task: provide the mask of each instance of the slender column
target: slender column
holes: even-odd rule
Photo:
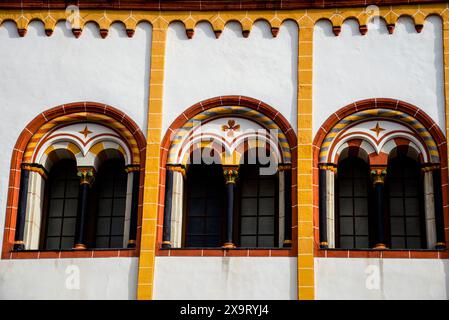
[[[445,235],[444,224],[443,201],[442,192],[441,173],[439,167],[434,167],[432,172],[433,180],[434,201],[435,215],[436,242],[435,247],[437,249],[446,249]]]
[[[184,190],[185,170],[184,166],[177,166],[173,168],[173,188],[172,199],[171,220],[171,245],[176,248],[181,247],[182,241],[183,210],[184,194]]]
[[[129,222],[129,237],[127,247],[130,248],[136,248],[137,230],[138,210],[139,198],[140,176],[140,166],[129,166],[125,169],[128,174],[128,179],[131,179],[132,182],[131,187],[131,198]]]
[[[88,219],[88,206],[89,192],[93,182],[94,178],[94,167],[78,167],[78,174],[77,174],[80,179],[80,183],[78,200],[77,215],[76,227],[75,238],[75,244],[74,249],[79,250],[84,250],[87,248],[86,241],[86,236],[87,232],[86,228]]]
[[[371,168],[371,175],[373,182],[374,195],[374,199],[376,226],[376,240],[374,248],[377,249],[386,249],[385,228],[385,218],[384,214],[385,210],[385,205],[384,201],[385,195],[384,185],[386,173],[386,168],[382,167]]]
[[[28,193],[29,177],[29,173],[30,169],[29,165],[22,165],[21,175],[19,201],[17,213],[16,228],[14,246],[14,250],[21,251],[25,250],[24,239],[24,234],[26,214],[27,202]]]
[[[226,215],[227,221],[226,236],[226,240],[223,246],[225,248],[236,248],[233,239],[233,226],[234,204],[234,195],[236,180],[238,176],[238,167],[224,167],[224,175],[226,183],[227,203],[227,208]]]
[[[425,219],[426,231],[427,245],[428,249],[435,248],[436,244],[436,228],[435,215],[434,188],[433,181],[432,166],[426,166],[422,168],[424,176],[423,182],[424,182],[423,188],[424,190],[424,199]]]
[[[334,179],[336,168],[334,164],[323,164],[319,166],[319,224],[320,244],[320,248],[324,249],[329,248],[333,248],[335,243],[334,220]]]
[[[281,165],[279,167],[280,173],[283,173],[283,194],[284,198],[283,201],[284,203],[283,210],[284,232],[283,247],[292,247],[292,191],[291,165]]]

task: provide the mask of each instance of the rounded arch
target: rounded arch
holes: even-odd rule
[[[441,130],[435,122],[422,110],[408,103],[399,100],[383,98],[375,98],[355,102],[348,105],[339,110],[329,117],[320,128],[315,136],[313,144],[314,148],[314,159],[315,163],[324,162],[333,139],[342,129],[356,122],[367,119],[373,119],[382,117],[396,121],[410,128],[423,143],[428,151],[430,156],[430,161],[436,163],[440,162],[443,163],[447,162],[446,140]]]
[[[161,142],[162,164],[164,166],[175,158],[176,150],[172,148],[174,143],[177,144],[191,131],[195,121],[202,121],[226,116],[226,115],[243,117],[256,122],[263,127],[267,129],[281,129],[277,138],[281,149],[285,151],[283,153],[286,157],[288,162],[296,163],[296,152],[294,152],[297,143],[296,136],[292,127],[282,114],[262,101],[247,97],[241,96],[221,96],[202,101],[190,107],[175,119],[166,132]]]
[[[90,122],[97,123],[110,128],[123,137],[132,153],[133,158],[132,163],[139,166],[141,170],[144,168],[146,140],[142,132],[138,126],[131,118],[121,111],[111,106],[105,104],[93,102],[76,102],[57,106],[47,110],[39,114],[31,121],[27,125],[22,131],[17,140],[13,150],[11,159],[5,227],[2,257],[9,257],[14,241],[16,219],[20,188],[21,170],[22,164],[30,163],[34,151],[40,140],[50,131],[64,124],[82,122]],[[65,144],[65,149],[74,154],[79,147],[61,141],[60,143]],[[142,174],[140,180],[140,185],[144,184]],[[47,154],[51,154],[52,150],[46,150]],[[138,224],[140,224],[140,218],[141,214],[139,212]]]

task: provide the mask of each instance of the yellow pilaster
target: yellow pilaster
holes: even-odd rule
[[[443,56],[444,78],[444,90],[445,100],[446,130],[446,136],[449,136],[449,12],[445,10],[442,15],[443,25]]]
[[[298,195],[298,268],[297,274],[298,278],[298,298],[301,300],[310,300],[314,299],[314,287],[313,228],[313,198],[312,169],[313,165],[312,158],[312,95],[313,41],[313,33],[314,21],[304,15],[298,22],[299,26],[298,57],[298,75],[297,110],[298,144],[297,148],[298,162],[302,164],[297,171],[297,181],[307,181],[298,185],[297,189]]]
[[[166,32],[168,25],[165,21],[159,19],[153,23],[151,53],[149,94],[148,121],[144,191],[141,247],[138,274],[138,279],[137,298],[140,300],[152,299],[153,289],[155,253],[157,222],[159,191],[159,177],[160,155],[159,151],[161,138],[163,85]]]

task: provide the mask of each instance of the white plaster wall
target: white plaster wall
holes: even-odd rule
[[[285,22],[281,27],[277,38],[273,38],[268,24],[261,21],[255,23],[247,39],[242,36],[240,24],[228,23],[217,40],[209,23],[198,23],[193,38],[189,40],[186,36],[184,26],[179,23],[172,23],[168,29],[165,65],[164,100],[163,133],[167,129],[176,117],[192,105],[206,99],[226,95],[242,95],[261,100],[280,111],[285,118],[296,128],[296,108],[297,58],[298,34],[297,25],[293,22]]]
[[[150,24],[139,24],[133,38],[128,38],[123,27],[119,25],[113,25],[106,39],[101,39],[97,27],[91,24],[87,25],[80,38],[76,39],[63,23],[59,23],[51,37],[45,36],[42,22],[32,22],[25,37],[20,39],[14,24],[8,22],[0,26],[0,108],[2,124],[0,128],[0,200],[0,238],[3,239],[10,162],[13,148],[21,132],[34,117],[45,110],[61,104],[79,101],[92,101],[108,104],[117,108],[129,115],[145,133],[147,112],[151,28]],[[136,263],[128,259],[106,260],[93,259],[78,262],[83,266],[86,282],[79,292],[68,292],[61,289],[64,270],[67,260],[59,262],[53,260],[11,261],[0,261],[0,298],[48,298],[52,297],[81,298],[123,298],[132,297],[131,292],[135,291],[136,279],[131,270]],[[128,289],[130,285],[134,286],[133,290]],[[94,283],[100,284],[98,289]]]
[[[440,259],[373,259],[351,258],[315,258],[315,269],[316,299],[419,299],[449,299],[449,261]]]
[[[297,293],[297,259],[289,257],[156,257],[155,268],[154,299],[190,299],[194,300],[209,299],[297,299]]]
[[[316,24],[314,31],[314,59],[313,68],[314,72],[313,87],[314,108],[313,113],[313,130],[314,134],[329,116],[339,109],[355,101],[371,98],[394,98],[410,103],[422,109],[444,130],[445,126],[442,36],[442,24],[440,18],[432,16],[427,19],[421,33],[417,33],[410,18],[400,18],[392,35],[389,35],[383,21],[379,24],[370,24],[368,32],[365,36],[360,35],[357,22],[350,20],[343,24],[341,34],[337,37],[333,34],[329,22],[321,21]]]
[[[30,260],[0,260],[0,299],[128,299],[136,299],[137,286],[138,258],[96,258],[94,259],[52,259]],[[79,274],[79,282],[75,279]]]

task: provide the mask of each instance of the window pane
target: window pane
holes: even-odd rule
[[[346,199],[348,198],[344,198],[340,199],[340,215],[343,216],[352,216],[353,214],[353,200],[352,198]]]
[[[66,249],[64,250],[72,249],[74,246],[74,237],[63,237],[61,240],[61,249]]]
[[[406,222],[407,234],[409,236],[419,236],[420,234],[420,222],[419,218],[406,218]]]
[[[244,197],[253,196],[257,196],[257,180],[249,179],[243,184],[242,191],[242,196]]]
[[[100,236],[100,235],[103,236],[109,235],[110,231],[110,218],[98,218],[97,223],[97,235]]]
[[[110,216],[112,211],[112,206],[113,200],[109,198],[102,198],[104,199],[100,199],[98,209],[98,215],[101,216]]]
[[[357,236],[356,239],[356,248],[368,248],[369,246],[368,241],[368,237],[366,236]]]
[[[60,238],[58,237],[47,237],[46,249],[49,250],[59,250],[60,246]]]
[[[260,198],[259,201],[259,215],[275,215],[275,199],[273,198]]]
[[[48,236],[58,236],[61,234],[62,220],[63,219],[57,218],[52,218],[48,220],[47,235]]]
[[[116,218],[112,218],[112,224],[111,231],[111,235],[122,235],[124,231],[124,217],[120,217]]]
[[[78,180],[71,180],[69,181],[68,181],[66,189],[66,197],[71,198],[75,198],[75,200],[78,196],[79,190],[79,184]]]
[[[66,199],[65,202],[64,213],[64,217],[76,217],[77,215],[77,208],[78,200],[76,199]]]
[[[340,234],[345,235],[352,235],[353,233],[353,218],[342,218],[344,217],[340,218]]]
[[[247,199],[242,199],[241,208],[241,214],[242,216],[251,215],[257,215],[257,199],[253,198],[249,198]]]
[[[366,198],[355,198],[354,201],[354,211],[355,215],[364,216],[368,216],[368,199]]]
[[[274,234],[274,225],[275,227],[274,217],[260,217],[259,220],[259,228],[258,232],[262,234]]]
[[[404,220],[403,218],[391,218],[391,234],[394,235],[405,235]]]
[[[58,200],[54,199],[50,201],[49,208],[49,217],[61,217],[63,213],[64,200]]]
[[[97,236],[96,239],[96,247],[99,248],[107,248],[109,245],[109,237],[107,236]]]
[[[265,180],[261,180],[259,192],[260,197],[261,196],[275,196],[276,187],[274,179],[263,179]]]
[[[261,247],[273,247],[274,245],[274,237],[272,236],[259,236],[258,243],[259,241],[258,246]]]
[[[352,183],[349,182],[351,181],[341,179],[340,181],[339,188],[339,192],[340,196],[343,196],[348,197],[352,196],[352,191],[353,191],[352,187]]]
[[[403,199],[401,198],[391,198],[390,201],[390,215],[393,216],[401,216],[404,214],[403,209]]]
[[[355,220],[355,233],[358,235],[368,235],[368,218],[362,218],[356,217]]]
[[[204,232],[205,224],[205,220],[204,218],[200,218],[192,217],[189,219],[188,228],[188,232],[192,234],[203,234]]]
[[[244,247],[255,247],[257,246],[256,241],[257,237],[255,236],[241,236],[241,246]]]
[[[63,230],[62,235],[65,236],[73,236],[75,235],[76,219],[77,218],[65,218],[63,224]]]
[[[405,244],[405,238],[403,237],[392,237],[391,243],[392,243],[391,247],[394,249],[402,249],[406,247]]]
[[[116,216],[124,216],[125,214],[125,203],[126,199],[124,198],[116,198],[113,203],[114,203],[113,215]]]
[[[352,236],[341,236],[340,239],[340,247],[344,249],[354,248],[354,241]]]
[[[249,234],[256,234],[257,232],[257,218],[255,217],[242,217],[241,222],[241,233],[242,235]]]
[[[110,247],[113,248],[119,248],[123,247],[123,237],[121,236],[112,236],[111,238],[111,242]]]

